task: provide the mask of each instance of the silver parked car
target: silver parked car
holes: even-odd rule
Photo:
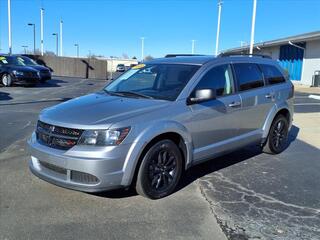
[[[44,180],[63,187],[88,192],[96,192],[131,186],[135,186],[138,193],[148,198],[157,199],[168,195],[174,191],[184,170],[194,165],[250,144],[259,144],[267,153],[278,154],[286,148],[293,115],[293,86],[276,62],[266,57],[230,56],[213,57],[205,56],[186,56],[157,59],[133,67],[99,92],[80,97],[43,110],[40,114],[36,129],[29,141],[31,157],[29,165],[32,172]]]

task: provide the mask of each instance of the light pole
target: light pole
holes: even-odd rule
[[[221,17],[222,1],[220,0],[218,0],[218,21],[217,26],[216,41],[215,53],[216,57],[218,55],[219,47],[219,43],[220,27]]]
[[[60,20],[60,56],[63,56],[63,22],[64,21]]]
[[[40,8],[40,48],[41,54],[43,57],[44,53],[44,49],[43,36],[43,20],[44,8]]]
[[[36,41],[35,34],[36,36],[35,31],[35,24],[33,23],[28,23],[28,26],[33,26],[33,43],[34,49],[33,52],[35,56],[36,46]]]
[[[144,60],[144,42],[145,38],[143,37],[141,37],[141,62],[145,61]]]
[[[27,54],[27,50],[28,46],[26,45],[24,45],[20,47],[24,48],[24,53]]]
[[[77,58],[79,58],[79,44],[77,43],[73,45],[76,47],[77,54]]]
[[[194,54],[195,50],[195,41],[197,40],[191,40],[192,42],[192,54]]]
[[[248,53],[253,54],[254,37],[255,27],[256,12],[257,0],[253,0],[253,7],[252,22],[251,33],[250,48],[250,52]]]
[[[58,33],[53,33],[52,35],[56,37],[56,56],[58,56]]]
[[[12,53],[12,40],[11,25],[11,0],[8,0],[8,39],[9,55],[13,54]]]

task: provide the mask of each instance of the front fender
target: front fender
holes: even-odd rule
[[[141,127],[141,131],[132,144],[127,154],[123,168],[124,175],[122,181],[121,185],[125,186],[129,186],[131,184],[138,162],[143,151],[147,145],[149,143],[156,137],[162,134],[171,132],[179,134],[182,137],[186,147],[187,152],[186,155],[186,163],[185,168],[191,165],[192,159],[192,153],[193,149],[192,144],[192,140],[191,136],[186,128],[181,124],[177,122],[173,121],[158,121],[147,127]],[[138,128],[135,132],[139,132]]]

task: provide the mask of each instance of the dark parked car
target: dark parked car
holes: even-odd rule
[[[37,62],[30,58],[26,56],[17,56],[18,60],[22,61],[25,65],[29,66],[40,72],[40,80],[41,82],[45,82],[46,80],[50,80],[51,78],[51,70],[49,68],[39,64]]]
[[[40,80],[40,72],[31,67],[27,66],[15,56],[12,56],[0,55],[0,83],[5,86],[8,87],[14,84],[21,85],[28,85],[28,86],[37,84]]]

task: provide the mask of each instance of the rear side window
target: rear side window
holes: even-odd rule
[[[264,86],[264,83],[261,71],[260,70],[256,64],[246,63],[235,63],[234,66],[235,74],[237,79],[238,87],[239,91],[243,91],[252,89]]]
[[[196,88],[197,89],[215,89],[216,91],[217,96],[221,96],[226,95],[233,93],[233,80],[232,71],[230,65],[219,65],[221,66],[214,67],[207,72],[202,78],[198,84]]]
[[[269,84],[275,84],[285,82],[285,79],[281,72],[274,66],[270,65],[266,65],[264,64],[259,66],[261,67],[263,73],[266,80]]]

